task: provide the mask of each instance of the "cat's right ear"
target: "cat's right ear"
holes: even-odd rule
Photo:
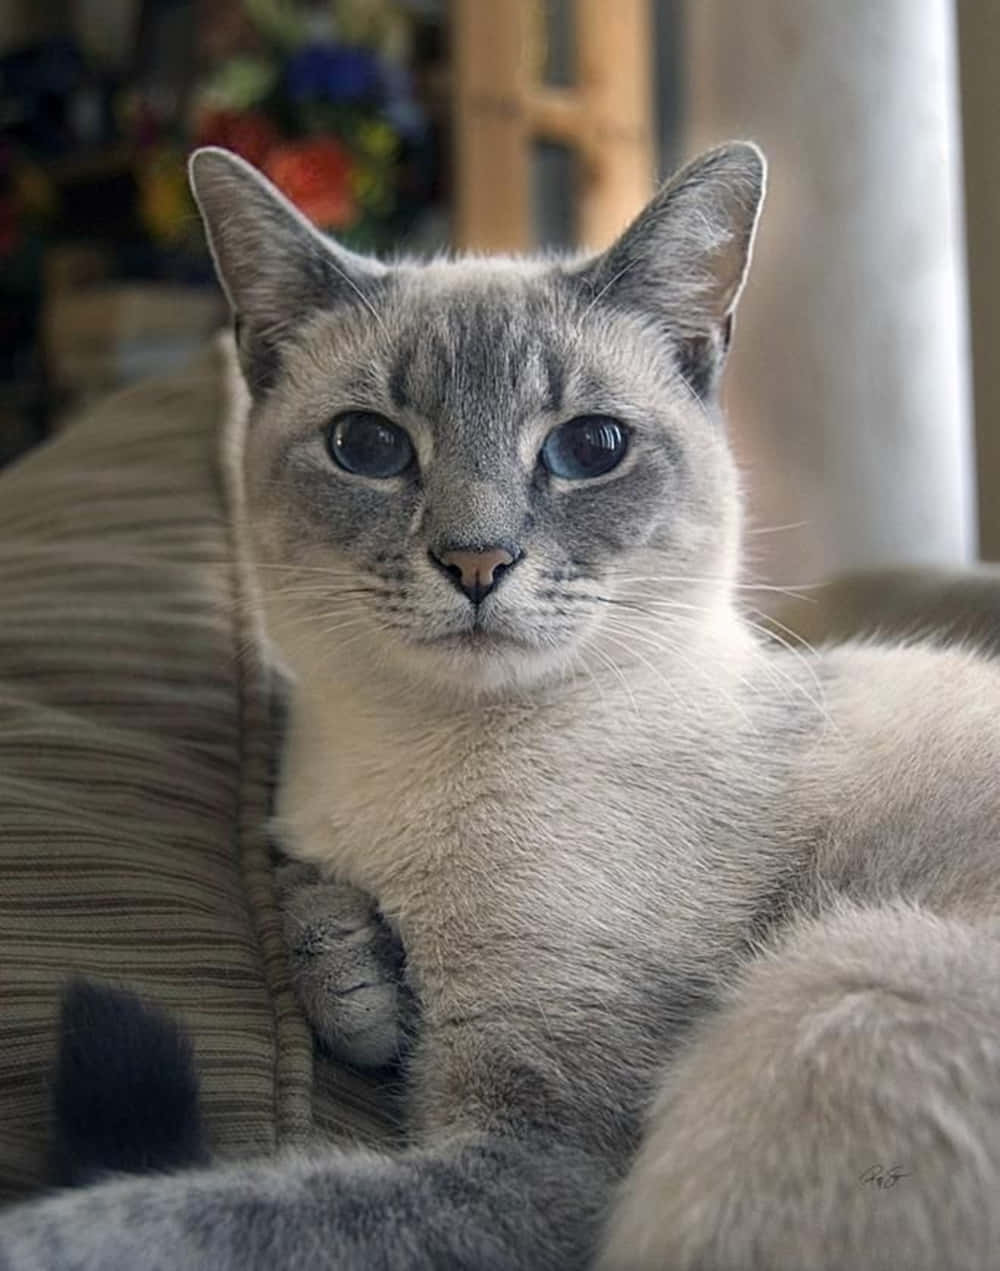
[[[204,223],[218,278],[232,310],[242,368],[251,392],[258,397],[274,384],[280,365],[282,347],[293,338],[295,329],[314,311],[331,308],[347,298],[369,303],[365,294],[386,270],[377,262],[358,255],[328,240],[256,169],[229,151],[209,146],[195,151],[189,162],[189,181]]]

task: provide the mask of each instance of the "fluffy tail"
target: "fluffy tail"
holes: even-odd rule
[[[145,1004],[133,994],[80,979],[72,982],[64,992],[59,1024],[59,1048],[54,1084],[54,1131],[51,1166],[58,1185],[83,1185],[107,1174],[174,1170],[205,1162],[208,1154],[202,1130],[198,1085],[190,1040],[164,1012]]]

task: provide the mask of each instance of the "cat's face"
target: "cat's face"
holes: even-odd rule
[[[693,627],[683,606],[724,597],[735,566],[738,514],[733,468],[714,406],[714,385],[745,263],[760,193],[760,162],[746,146],[709,192],[721,210],[720,188],[730,192],[723,225],[706,232],[703,207],[680,211],[700,215],[702,268],[679,260],[657,288],[650,276],[668,263],[649,260],[650,237],[660,242],[664,212],[655,204],[609,253],[588,262],[464,261],[382,267],[320,242],[249,170],[216,151],[195,159],[195,182],[225,285],[237,314],[244,367],[255,397],[246,453],[247,507],[272,636],[294,668],[399,672],[474,694],[643,653]],[[232,213],[233,182],[243,185],[243,214]],[[213,196],[228,188],[228,207],[212,212]],[[246,251],[255,226],[262,260]]]

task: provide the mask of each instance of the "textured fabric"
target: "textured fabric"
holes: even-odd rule
[[[193,1035],[211,1143],[221,1156],[246,1155],[304,1141],[313,1133],[313,1044],[288,987],[265,831],[273,742],[258,632],[234,555],[227,505],[239,443],[239,418],[227,390],[230,356],[221,344],[184,376],[139,386],[104,403],[48,445],[0,475],[0,1197],[11,1198],[37,1186],[44,1178],[47,1125],[47,1076],[52,1064],[56,1002],[66,978],[78,972],[134,989],[175,1011]],[[323,1129],[369,1141],[378,1136],[377,1091],[354,1076],[336,1072],[323,1080]],[[230,422],[220,469],[219,421]]]

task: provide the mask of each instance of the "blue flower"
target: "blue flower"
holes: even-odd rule
[[[286,68],[286,81],[290,96],[297,101],[322,100],[338,103],[366,100],[379,96],[382,84],[378,57],[370,50],[362,47],[330,44],[313,44],[305,46],[291,58]]]
[[[391,63],[383,68],[382,80],[384,95],[383,117],[406,139],[419,139],[426,132],[426,119],[414,96],[411,70],[400,63]]]

